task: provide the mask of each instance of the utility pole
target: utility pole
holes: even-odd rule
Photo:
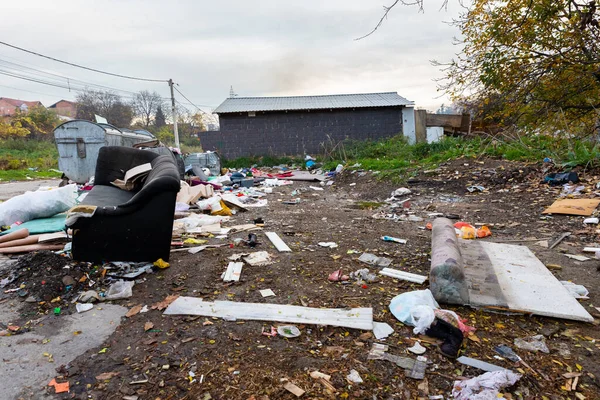
[[[171,97],[172,109],[172,114],[173,122],[174,134],[175,146],[176,148],[180,148],[179,136],[178,133],[177,118],[175,102],[173,84],[174,86],[173,80],[169,79],[168,83],[170,88]]]

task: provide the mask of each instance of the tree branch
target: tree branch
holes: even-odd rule
[[[363,39],[369,36],[375,32],[382,24],[385,19],[386,19],[388,14],[392,8],[396,6],[401,0],[395,0],[393,4],[390,6],[384,6],[384,13],[383,15],[377,24],[372,31],[371,31],[365,35],[355,39],[353,40],[357,41]],[[421,9],[422,7],[422,3],[418,0],[412,4],[421,4]],[[401,4],[405,4],[403,0]]]

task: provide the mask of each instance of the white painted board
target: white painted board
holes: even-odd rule
[[[275,232],[265,232],[265,234],[276,248],[280,252],[290,252],[292,251]]]
[[[416,283],[422,284],[429,278],[426,276],[420,275],[399,270],[391,268],[384,268],[378,272],[381,273],[379,274],[397,279],[408,281]]]
[[[574,320],[589,322],[593,322],[593,318],[585,309],[556,278],[536,256],[525,246],[511,245],[489,242],[477,241],[477,243],[489,257],[500,287],[510,309],[533,313],[537,315]]]
[[[194,315],[229,319],[252,320],[307,324],[313,324],[334,326],[366,330],[373,330],[373,313],[371,308],[336,309],[316,308],[288,305],[237,302],[225,301],[205,302],[198,298],[181,296],[168,306],[164,313],[166,315]]]
[[[230,262],[224,275],[223,281],[228,282],[235,281],[239,281],[239,279],[241,275],[243,264],[242,262]]]

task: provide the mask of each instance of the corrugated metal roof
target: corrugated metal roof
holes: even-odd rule
[[[395,92],[387,92],[385,93],[347,94],[337,95],[307,96],[275,97],[238,97],[226,99],[214,112],[218,114],[242,112],[306,110],[352,108],[381,107],[413,105],[415,103],[400,96]]]

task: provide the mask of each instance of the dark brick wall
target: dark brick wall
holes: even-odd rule
[[[323,152],[323,143],[329,142],[328,134],[335,143],[344,140],[363,140],[390,137],[402,133],[402,120],[401,107],[341,109],[336,110],[279,112],[256,113],[256,117],[250,117],[245,113],[220,115],[220,131],[202,132],[199,137],[204,150],[219,151],[222,156],[228,159],[233,159],[244,156],[274,155],[278,156],[289,155],[318,154]]]

